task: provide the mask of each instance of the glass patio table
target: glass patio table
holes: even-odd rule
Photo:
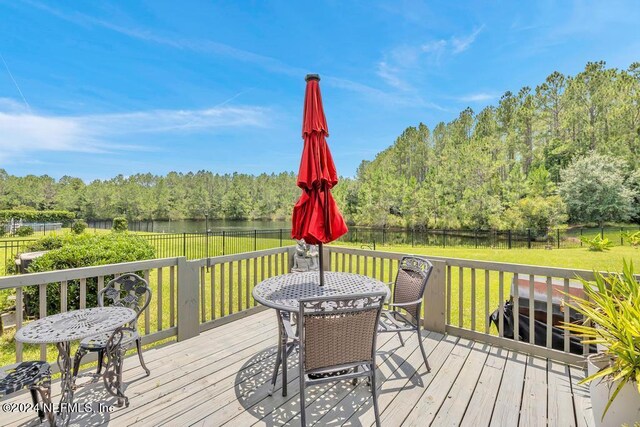
[[[283,381],[282,394],[286,397],[286,357],[292,350],[294,346],[287,344],[284,318],[288,318],[291,314],[298,312],[300,299],[307,298],[356,295],[366,293],[387,292],[387,300],[390,294],[389,286],[383,282],[373,278],[359,274],[338,272],[324,272],[324,286],[319,285],[319,271],[291,273],[269,278],[257,284],[251,293],[256,301],[265,306],[276,310],[279,327],[278,355],[283,352],[282,356],[277,357],[273,375],[272,386],[269,394],[273,393],[280,363],[283,363]]]
[[[124,353],[118,345],[122,338],[122,330],[132,321],[136,319],[136,312],[130,308],[113,306],[115,307],[100,307],[70,311],[48,316],[34,321],[24,326],[16,333],[15,338],[18,342],[33,344],[55,344],[58,350],[57,363],[61,373],[61,399],[58,411],[63,425],[67,424],[70,416],[69,410],[72,406],[74,392],[76,388],[75,377],[72,372],[73,365],[70,354],[71,342],[80,340],[98,334],[112,332],[112,337],[107,344],[106,353],[109,361],[103,376],[106,388],[109,393],[118,398],[118,404],[124,402],[128,405],[128,400],[122,391],[122,381],[117,374],[119,365],[123,361]]]

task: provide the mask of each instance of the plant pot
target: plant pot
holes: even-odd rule
[[[638,393],[636,382],[629,382],[622,388],[609,408],[604,418],[602,416],[610,397],[614,392],[619,382],[611,382],[604,379],[597,379],[589,383],[592,406],[595,424],[596,427],[618,427],[626,423],[627,425],[632,426],[640,420],[640,393]],[[593,354],[587,358],[588,362],[588,375],[590,376],[609,365],[610,359],[608,356],[600,354]]]

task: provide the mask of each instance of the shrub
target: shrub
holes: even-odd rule
[[[122,217],[117,217],[113,219],[113,223],[112,230],[116,232],[123,232],[128,230],[128,223],[126,218]]]
[[[634,233],[630,232],[624,233],[623,236],[628,242],[631,246],[636,247],[636,248],[640,246],[640,231],[638,231]]]
[[[88,225],[85,221],[80,219],[81,220],[76,220],[71,226],[71,231],[76,234],[82,234],[88,226]]]
[[[20,226],[14,233],[16,236],[23,237],[29,236],[34,234],[34,230],[32,227],[28,226]]]
[[[155,258],[155,250],[147,240],[139,236],[127,233],[114,233],[93,235],[88,233],[78,234],[67,233],[61,236],[49,236],[40,240],[27,248],[28,251],[43,250],[49,250],[49,252],[34,260],[28,268],[28,272],[39,272],[134,261]],[[60,288],[59,283],[49,283],[47,287],[47,314],[54,314],[60,312]],[[24,287],[25,307],[29,315],[36,315],[38,311],[38,304],[39,288],[35,286]],[[68,285],[68,310],[78,309],[80,304],[80,280],[69,280]],[[86,306],[91,307],[97,305],[97,278],[88,278],[86,282]],[[104,276],[105,283],[114,276]]]
[[[7,221],[11,219],[21,219],[28,222],[51,222],[72,220],[76,215],[72,212],[61,210],[56,210],[38,211],[34,209],[24,209],[0,210],[0,221]]]
[[[613,242],[607,238],[603,238],[598,234],[593,237],[593,238],[589,239],[588,237],[583,236],[579,239],[584,243],[587,244],[590,251],[604,251],[609,249],[614,246]]]

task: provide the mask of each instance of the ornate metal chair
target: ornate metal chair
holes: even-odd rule
[[[344,297],[336,297],[301,299],[298,316],[299,368],[301,417],[302,425],[306,426],[305,401],[305,386],[344,380],[351,380],[355,383],[359,377],[368,377],[372,393],[376,425],[380,426],[376,385],[376,331],[386,293],[382,292]]]
[[[415,256],[404,256],[400,262],[393,292],[393,300],[387,304],[389,308],[384,310],[380,320],[378,332],[382,333],[387,332],[397,333],[403,347],[405,343],[400,332],[412,331],[417,333],[419,344],[427,370],[430,373],[430,368],[420,332],[422,305],[424,294],[429,277],[433,269],[431,262],[424,258]]]
[[[136,348],[140,363],[147,376],[151,374],[142,357],[141,338],[137,331],[137,320],[150,303],[152,294],[146,280],[133,273],[126,273],[108,282],[98,295],[98,306],[105,307],[105,297],[111,301],[109,305],[127,307],[136,311],[137,315],[128,328],[124,328],[119,335],[116,342],[125,351],[135,341]],[[101,373],[108,343],[112,335],[112,331],[87,338],[81,341],[78,349],[75,354],[73,375],[77,375],[82,358],[89,352],[98,352],[98,359],[97,374]]]
[[[51,381],[50,366],[47,362],[39,361],[30,361],[6,366],[0,369],[0,396],[5,396],[18,391],[24,388],[29,388],[34,406],[39,406],[38,415],[41,422],[44,421],[45,415],[51,425],[55,426],[55,414],[52,410],[51,397]],[[43,404],[39,405],[38,394]]]

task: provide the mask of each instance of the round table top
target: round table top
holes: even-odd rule
[[[130,308],[122,307],[96,307],[65,312],[45,317],[34,321],[26,325],[16,332],[15,339],[20,342],[37,344],[65,342],[79,340],[101,333],[112,331],[117,328],[132,321],[136,318],[136,312]]]
[[[292,273],[272,277],[261,282],[255,286],[252,293],[255,300],[261,304],[271,308],[287,311],[297,311],[299,306],[299,300],[303,298],[355,295],[364,293],[385,292],[390,293],[389,288],[385,283],[373,278],[353,273],[329,272],[324,272],[324,286],[319,286],[319,271]]]

